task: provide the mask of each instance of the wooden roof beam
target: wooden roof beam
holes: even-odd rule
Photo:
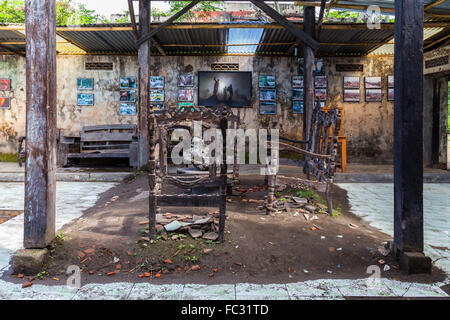
[[[152,30],[145,35],[142,36],[136,43],[139,48],[144,42],[145,42],[149,40],[155,35],[162,30],[171,24],[190,10],[201,1],[199,0],[192,0],[188,5],[168,19],[168,20],[159,25],[157,28]]]
[[[315,50],[318,48],[319,44],[315,39],[301,30],[293,23],[270,6],[261,0],[250,0],[252,4],[260,9],[270,17],[285,28],[303,43]]]

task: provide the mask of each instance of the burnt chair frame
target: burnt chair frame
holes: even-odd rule
[[[325,192],[328,210],[328,214],[332,215],[333,208],[331,194],[336,164],[336,159],[338,144],[338,139],[341,120],[341,116],[337,107],[332,108],[326,113],[322,108],[317,100],[312,115],[310,132],[308,140],[295,140],[279,136],[280,142],[278,142],[280,151],[285,150],[294,152],[304,156],[303,165],[303,171],[306,175],[306,179],[292,177],[288,177],[276,174],[268,174],[267,181],[268,187],[268,191],[266,203],[266,210],[267,214],[275,210],[276,197],[275,196],[275,187],[281,185],[286,185],[292,187],[311,187],[320,192]],[[331,139],[328,138],[331,133]]]
[[[156,162],[156,156],[152,157],[155,161],[154,166],[155,170],[155,174],[149,176],[150,194],[149,196],[150,208],[154,208],[155,212],[150,212],[150,216],[155,215],[159,211],[161,206],[190,207],[214,207],[219,206],[219,220],[218,241],[223,242],[226,216],[226,201],[228,185],[228,170],[226,150],[227,131],[230,120],[237,121],[230,108],[224,107],[211,108],[201,107],[195,107],[192,113],[190,108],[184,109],[174,109],[166,110],[155,117],[155,136],[150,141],[150,151],[155,153],[156,145],[159,144],[159,158]],[[220,167],[220,174],[217,176],[217,164],[210,165],[209,175],[190,175],[186,174],[174,176],[168,174],[168,132],[173,129],[185,127],[185,123],[194,121],[202,121],[203,128],[216,128],[220,130],[223,138],[222,154],[223,158]],[[162,193],[162,187],[164,183],[168,183],[184,189],[192,189],[204,186],[218,187],[219,191],[218,194],[166,194]],[[149,227],[154,228],[154,224]]]

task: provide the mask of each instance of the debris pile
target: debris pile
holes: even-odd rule
[[[218,239],[219,211],[209,213],[209,216],[185,215],[178,215],[170,213],[160,214],[156,214],[156,231],[160,234],[159,238],[166,240],[170,238],[173,240],[177,240],[188,235],[194,239],[201,238],[207,240],[215,241]],[[141,225],[149,224],[147,220],[146,222],[141,222]],[[141,238],[141,240],[146,241],[146,238]]]

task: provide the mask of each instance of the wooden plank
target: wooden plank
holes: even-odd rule
[[[320,36],[322,28],[324,15],[326,4],[326,0],[321,0],[321,4],[320,11],[319,15],[318,24],[316,35],[317,42],[318,41],[320,40]]]
[[[128,4],[130,15],[131,22],[133,30],[133,34],[135,38],[135,40],[138,40],[139,36],[138,34],[138,30],[135,17],[135,14],[133,2],[132,0],[128,0]]]
[[[91,126],[87,126],[83,127],[82,131],[85,132],[96,131],[117,130],[128,130],[132,132],[136,132],[136,128],[137,126],[133,124],[134,125],[120,124],[114,124],[112,125],[103,125]]]
[[[317,49],[319,45],[317,41],[312,37],[308,34],[296,27],[293,23],[288,20],[269,5],[260,0],[250,0],[253,4],[264,12],[278,23],[284,27],[296,37],[309,47],[313,49]]]
[[[213,195],[207,194],[199,195],[187,194],[167,195],[161,194],[163,195],[156,195],[158,206],[185,207],[216,207],[221,200],[219,195]]]
[[[423,252],[423,129],[423,14],[423,0],[395,0],[396,11],[395,48],[395,89],[396,93],[394,112],[394,242],[396,249],[402,251]]]
[[[307,45],[303,45],[304,77],[304,99],[303,136],[303,140],[309,140],[310,131],[311,125],[311,119],[314,107],[315,96],[314,83],[315,59],[315,54],[314,49]],[[314,37],[315,33],[315,7],[304,7],[304,19],[305,31],[310,37]]]
[[[151,30],[152,31],[147,30],[144,32],[141,31],[139,40],[135,43],[139,47],[145,42],[149,40],[155,35],[162,30],[167,26],[171,24],[179,18],[190,10],[201,1],[199,0],[193,0],[188,5],[161,24],[155,29]]]
[[[86,142],[117,141],[129,141],[129,142],[133,141],[134,135],[133,133],[106,133],[94,132],[91,132],[87,133],[82,133],[80,137],[80,138],[82,142]]]
[[[57,121],[56,80],[56,11],[55,0],[26,0],[26,27],[28,31],[26,35],[26,139],[26,152],[27,156],[26,163],[25,182],[24,247],[28,249],[39,248],[45,248],[55,237],[56,169],[56,156],[57,134],[56,125]]]
[[[129,152],[123,153],[116,153],[106,152],[104,153],[74,153],[68,154],[68,158],[73,159],[91,159],[110,158],[129,158]]]

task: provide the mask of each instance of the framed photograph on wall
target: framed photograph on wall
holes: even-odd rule
[[[151,107],[154,112],[156,113],[160,113],[164,111],[165,107],[164,103],[151,103]]]
[[[192,74],[180,74],[179,77],[178,86],[183,87],[190,87],[194,86],[194,75]]]
[[[304,75],[304,58],[299,58],[298,61],[298,74],[300,75]]]
[[[150,101],[153,102],[164,102],[165,97],[165,93],[164,90],[160,89],[154,89],[150,91]]]
[[[381,89],[382,87],[382,78],[380,77],[365,77],[365,88],[368,89]]]
[[[303,102],[304,96],[304,89],[302,88],[300,89],[293,89],[293,100],[302,100]]]
[[[354,76],[345,76],[343,79],[344,89],[359,89],[360,87],[360,77]]]
[[[192,89],[181,89],[183,90],[178,90],[178,101],[193,101],[194,99],[194,90]]]
[[[380,89],[366,89],[365,92],[365,98],[366,102],[381,102],[382,100],[382,90]]]
[[[277,111],[277,103],[275,102],[260,101],[260,114],[265,115],[276,115]]]
[[[10,91],[11,89],[11,80],[9,79],[0,79],[0,91]]]
[[[77,99],[77,105],[80,106],[93,106],[94,104],[94,94],[88,93],[90,94],[83,93],[79,93]]]
[[[388,88],[394,88],[394,76],[392,75],[387,77],[388,79]]]
[[[393,88],[388,88],[388,101],[395,101],[395,89]]]
[[[318,59],[315,59],[315,67],[314,74],[317,75],[323,75],[324,73],[324,59],[320,58],[316,58]]]
[[[328,86],[328,81],[327,76],[316,76],[315,79],[315,88],[327,88]]]
[[[121,115],[125,115],[134,116],[137,114],[137,110],[136,103],[120,103],[120,107],[119,114]]]
[[[0,97],[0,109],[10,109],[10,98],[8,97]]]
[[[134,90],[122,90],[124,91],[120,91],[120,101],[123,102],[136,102],[136,91]]]
[[[276,77],[271,75],[260,75],[259,78],[259,87],[262,88],[275,88],[276,86]]]
[[[92,78],[78,78],[77,81],[77,89],[80,90],[93,90],[94,88],[94,79]]]
[[[360,102],[361,99],[360,94],[360,89],[345,89],[344,92],[343,96],[344,102]]]
[[[260,92],[260,100],[263,101],[276,101],[276,90],[274,89],[261,89]]]
[[[292,79],[292,87],[295,88],[303,88],[304,86],[304,76],[293,76]]]
[[[326,101],[327,99],[327,89],[315,89],[315,95],[316,99],[318,99],[320,101]]]
[[[137,78],[135,77],[120,77],[120,89],[136,89],[137,87]]]
[[[293,113],[296,114],[303,114],[304,112],[304,101],[293,101]]]
[[[155,89],[164,89],[165,79],[163,76],[151,76],[150,79],[150,88]]]

